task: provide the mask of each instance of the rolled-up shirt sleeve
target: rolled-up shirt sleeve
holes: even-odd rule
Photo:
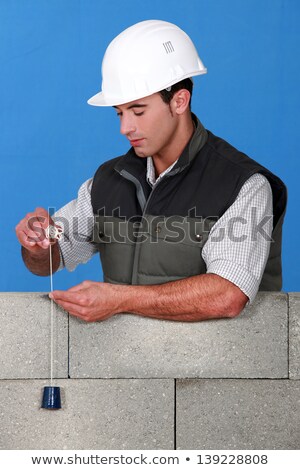
[[[91,194],[92,178],[82,184],[78,192],[78,197],[61,208],[52,217],[56,224],[60,225],[63,229],[63,235],[59,241],[59,247],[61,260],[59,270],[65,267],[69,271],[73,271],[79,263],[87,263],[97,251],[96,245],[93,243],[92,238],[94,222],[94,218],[91,200]]]
[[[212,229],[202,251],[202,255],[207,267],[207,273],[214,273],[230,281],[240,288],[248,296],[250,305],[254,300],[257,293],[269,254],[273,224],[272,190],[267,179],[262,174],[254,174],[243,185],[235,201],[215,224]]]

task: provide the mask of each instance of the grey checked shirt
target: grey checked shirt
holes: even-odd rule
[[[214,273],[230,281],[240,288],[249,298],[249,303],[252,303],[257,293],[269,254],[273,224],[272,212],[272,191],[269,183],[263,175],[255,174],[244,183],[235,201],[214,225],[203,248],[202,255],[207,267],[207,273]],[[79,189],[78,197],[57,211],[53,217],[57,223],[63,226],[64,234],[59,243],[61,257],[60,270],[64,267],[70,271],[74,270],[78,264],[87,262],[97,251],[96,246],[91,242],[94,222],[93,210],[91,203],[91,193],[92,179],[88,179]],[[174,166],[176,161],[156,179],[152,157],[147,157],[147,180],[152,187]],[[259,223],[262,230],[256,230]]]

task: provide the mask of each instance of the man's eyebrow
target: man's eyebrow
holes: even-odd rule
[[[128,110],[134,108],[143,108],[147,106],[147,104],[133,104],[129,106],[126,109]],[[116,109],[119,109],[119,107],[117,106],[112,106]]]

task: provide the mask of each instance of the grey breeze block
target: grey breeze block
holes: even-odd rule
[[[0,446],[1,450],[20,449],[159,449],[174,449],[174,381],[161,379],[155,380],[88,380],[69,380],[55,380],[56,385],[61,386],[62,409],[54,411],[40,408],[43,387],[50,384],[44,380],[0,380],[0,419],[1,423]]]
[[[50,377],[50,343],[51,319],[50,300],[47,294],[37,293],[0,293],[0,320],[1,324],[0,343],[0,379],[39,378],[45,378]],[[68,314],[54,304],[54,319],[53,323],[54,337],[54,362],[53,373],[55,377],[68,378]]]
[[[178,380],[176,390],[176,411],[177,449],[296,449],[300,449],[300,381],[284,380],[233,380],[229,379],[205,380],[193,380]]]
[[[75,378],[110,378],[114,377],[127,378],[198,378],[288,378],[288,315],[287,294],[277,293],[259,293],[253,305],[245,308],[239,316],[233,319],[221,319],[212,321],[188,322],[165,321],[125,314],[117,315],[103,322],[87,323],[70,316],[70,377]]]
[[[289,303],[289,369],[290,375],[288,376],[292,379],[300,379],[300,293],[299,292],[295,293],[288,293]]]

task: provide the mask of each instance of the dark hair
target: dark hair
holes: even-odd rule
[[[193,82],[190,78],[186,78],[179,82],[178,82],[170,87],[172,88],[168,91],[167,89],[162,90],[159,92],[163,101],[167,104],[169,104],[173,97],[176,92],[182,89],[187,89],[190,93],[191,97],[190,98],[189,107],[191,110],[191,102],[193,86]]]

